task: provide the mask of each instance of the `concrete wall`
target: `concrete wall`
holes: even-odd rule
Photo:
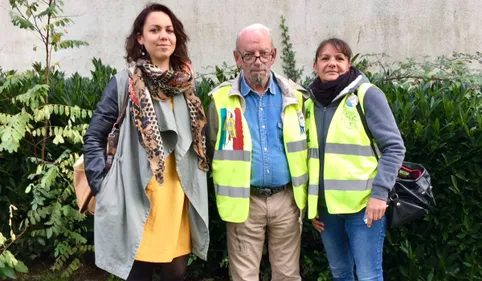
[[[190,56],[197,72],[206,72],[205,67],[226,62],[230,65],[235,65],[232,53],[237,32],[245,26],[257,22],[263,23],[272,29],[275,43],[280,53],[281,31],[279,27],[281,14],[285,16],[295,50],[298,66],[305,66],[305,73],[311,73],[312,60],[318,43],[323,39],[334,36],[344,39],[349,43],[355,53],[386,53],[397,59],[413,56],[449,54],[454,51],[472,53],[482,50],[482,0],[341,0],[336,1],[320,0],[267,0],[263,1],[205,0],[165,0],[160,2],[170,7],[183,22],[191,40],[189,44]],[[72,17],[76,23],[67,29],[70,37],[87,41],[91,45],[78,49],[62,51],[53,58],[69,73],[77,71],[87,75],[92,68],[91,57],[101,58],[103,62],[119,68],[124,67],[124,43],[135,17],[148,1],[134,0],[130,1],[112,0],[65,0],[65,14]],[[41,52],[32,50],[34,45],[40,46],[39,41],[31,34],[12,25],[8,14],[10,7],[8,0],[0,0],[0,66],[4,69],[22,69],[29,68],[32,62],[41,58]],[[281,61],[279,56],[274,70],[281,71]]]

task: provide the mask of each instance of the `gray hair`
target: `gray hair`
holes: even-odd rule
[[[254,23],[256,24],[252,24],[242,29],[238,34],[236,40],[236,46],[235,50],[238,51],[239,51],[239,41],[242,34],[247,31],[262,31],[266,32],[269,37],[270,38],[272,47],[274,47],[272,38],[271,31],[269,28],[264,25],[260,23]]]

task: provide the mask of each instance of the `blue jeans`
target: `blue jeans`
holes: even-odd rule
[[[369,229],[363,221],[365,209],[355,214],[333,215],[329,214],[326,209],[320,213],[319,220],[325,224],[325,230],[320,234],[326,251],[329,264],[333,277],[333,281],[354,281],[354,266],[356,266],[356,274],[359,281],[383,281],[383,271],[382,266],[383,246],[386,228],[386,217],[372,223],[372,225]]]

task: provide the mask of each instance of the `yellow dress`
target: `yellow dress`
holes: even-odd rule
[[[146,222],[141,243],[136,256],[136,260],[140,261],[158,263],[170,263],[174,258],[191,253],[191,248],[190,229],[188,217],[188,201],[182,189],[181,184],[176,169],[176,163],[175,154],[173,151],[166,159],[165,165],[164,184],[160,185],[153,176],[149,182],[146,189],[147,195],[151,203],[151,210]]]

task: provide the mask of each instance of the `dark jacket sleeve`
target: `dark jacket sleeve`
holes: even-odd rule
[[[371,197],[387,200],[389,191],[393,188],[400,166],[401,168],[405,153],[405,148],[404,143],[394,117],[384,93],[376,87],[370,87],[367,92],[364,99],[364,105],[368,128],[372,134],[376,142],[378,147],[382,154],[379,160],[377,177],[374,178],[372,193]]]
[[[118,102],[117,83],[114,77],[108,84],[104,90],[101,101],[98,103],[89,126],[84,137],[83,153],[84,155],[84,165],[87,178],[90,187],[94,196],[100,190],[100,186],[106,174],[105,170],[106,164],[106,147],[107,137],[111,130],[118,116]]]

